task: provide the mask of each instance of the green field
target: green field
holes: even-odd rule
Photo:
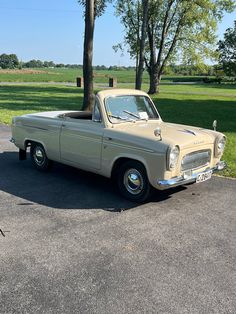
[[[31,69],[32,73],[24,72],[28,70],[17,71],[13,71],[8,73],[4,73],[4,71],[0,71],[0,82],[68,82],[75,83],[78,76],[82,76],[82,70],[76,69],[53,68],[55,69],[35,69]],[[124,71],[110,71],[94,71],[94,79],[95,83],[103,83],[108,82],[108,77],[117,77],[118,81],[121,83],[134,82],[135,72],[130,70]],[[143,79],[147,80],[149,78],[146,72]],[[35,72],[39,71],[39,73],[33,73]]]
[[[29,73],[27,73],[27,69],[19,70],[7,70],[9,71],[0,70],[0,82],[68,82],[75,83],[78,76],[82,76],[82,70],[77,69],[57,68],[47,68],[43,69],[41,68],[39,69],[29,69]],[[116,71],[102,70],[94,71],[94,79],[95,83],[108,83],[108,77],[116,77],[119,83],[131,83],[135,81],[135,70],[122,70]],[[180,81],[190,82],[201,81],[203,77],[189,76],[163,76],[162,81],[165,82],[182,82]],[[148,73],[144,71],[143,78],[143,82],[148,84]]]
[[[228,162],[228,168],[223,174],[236,178],[236,89],[234,85],[202,85],[161,85],[161,94],[152,97],[164,121],[168,121],[185,124],[193,125],[211,129],[213,120],[218,119],[218,130],[226,134],[228,139],[226,149],[223,158]],[[68,86],[42,85],[10,85],[8,86],[0,85],[0,123],[10,124],[12,117],[26,113],[49,110],[80,110],[83,96],[82,90],[75,87]],[[145,83],[142,89],[147,90],[148,87]],[[127,84],[126,87],[132,87],[132,84]]]

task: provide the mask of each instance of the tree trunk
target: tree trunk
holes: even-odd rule
[[[94,24],[95,19],[94,14],[94,0],[86,0],[85,15],[85,27],[84,42],[83,65],[84,87],[84,96],[82,110],[92,110],[93,103],[94,99],[93,88],[93,70],[92,66],[93,52],[93,46]]]
[[[157,74],[152,71],[153,72],[149,73],[150,80],[149,85],[149,89],[148,94],[155,94],[159,91],[157,91],[158,79]]]
[[[142,28],[140,44],[139,51],[139,61],[138,68],[136,72],[136,79],[135,88],[139,90],[141,90],[142,82],[142,78],[144,67],[144,58],[145,42],[147,27],[148,9],[148,1],[150,0],[142,0],[142,10],[143,8],[142,17],[143,19],[142,24]]]
[[[152,67],[154,68],[149,69],[149,81],[150,81],[149,85],[149,89],[148,94],[155,94],[159,93],[159,88],[161,79],[161,75],[158,71],[156,67]]]

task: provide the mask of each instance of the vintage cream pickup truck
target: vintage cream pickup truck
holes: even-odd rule
[[[131,200],[139,202],[146,201],[152,188],[161,190],[180,185],[203,182],[211,178],[213,172],[224,169],[226,165],[220,160],[224,150],[226,138],[222,133],[198,127],[167,123],[162,120],[155,106],[149,96],[142,91],[122,89],[112,89],[98,92],[95,98],[93,112],[71,111],[55,111],[30,114],[14,117],[12,121],[12,141],[19,149],[20,159],[25,159],[27,148],[30,147],[30,153],[33,164],[38,170],[45,171],[49,169],[53,161],[58,162],[96,173],[115,180],[122,195]]]

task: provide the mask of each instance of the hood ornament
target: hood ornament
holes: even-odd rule
[[[161,132],[161,128],[159,127],[158,127],[154,130],[154,134],[156,137],[160,137],[160,140],[162,140]]]
[[[214,130],[215,131],[216,131],[217,125],[217,120],[214,120],[212,125]]]

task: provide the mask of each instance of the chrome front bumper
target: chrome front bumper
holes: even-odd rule
[[[192,174],[188,176],[189,175],[184,175],[167,180],[163,180],[157,181],[158,189],[162,190],[181,185],[185,185],[196,182],[196,179],[199,174],[205,173],[209,171],[212,171],[212,173],[223,170],[224,169],[227,167],[226,163],[223,161],[219,161],[214,168],[208,168],[204,171],[197,173]]]

